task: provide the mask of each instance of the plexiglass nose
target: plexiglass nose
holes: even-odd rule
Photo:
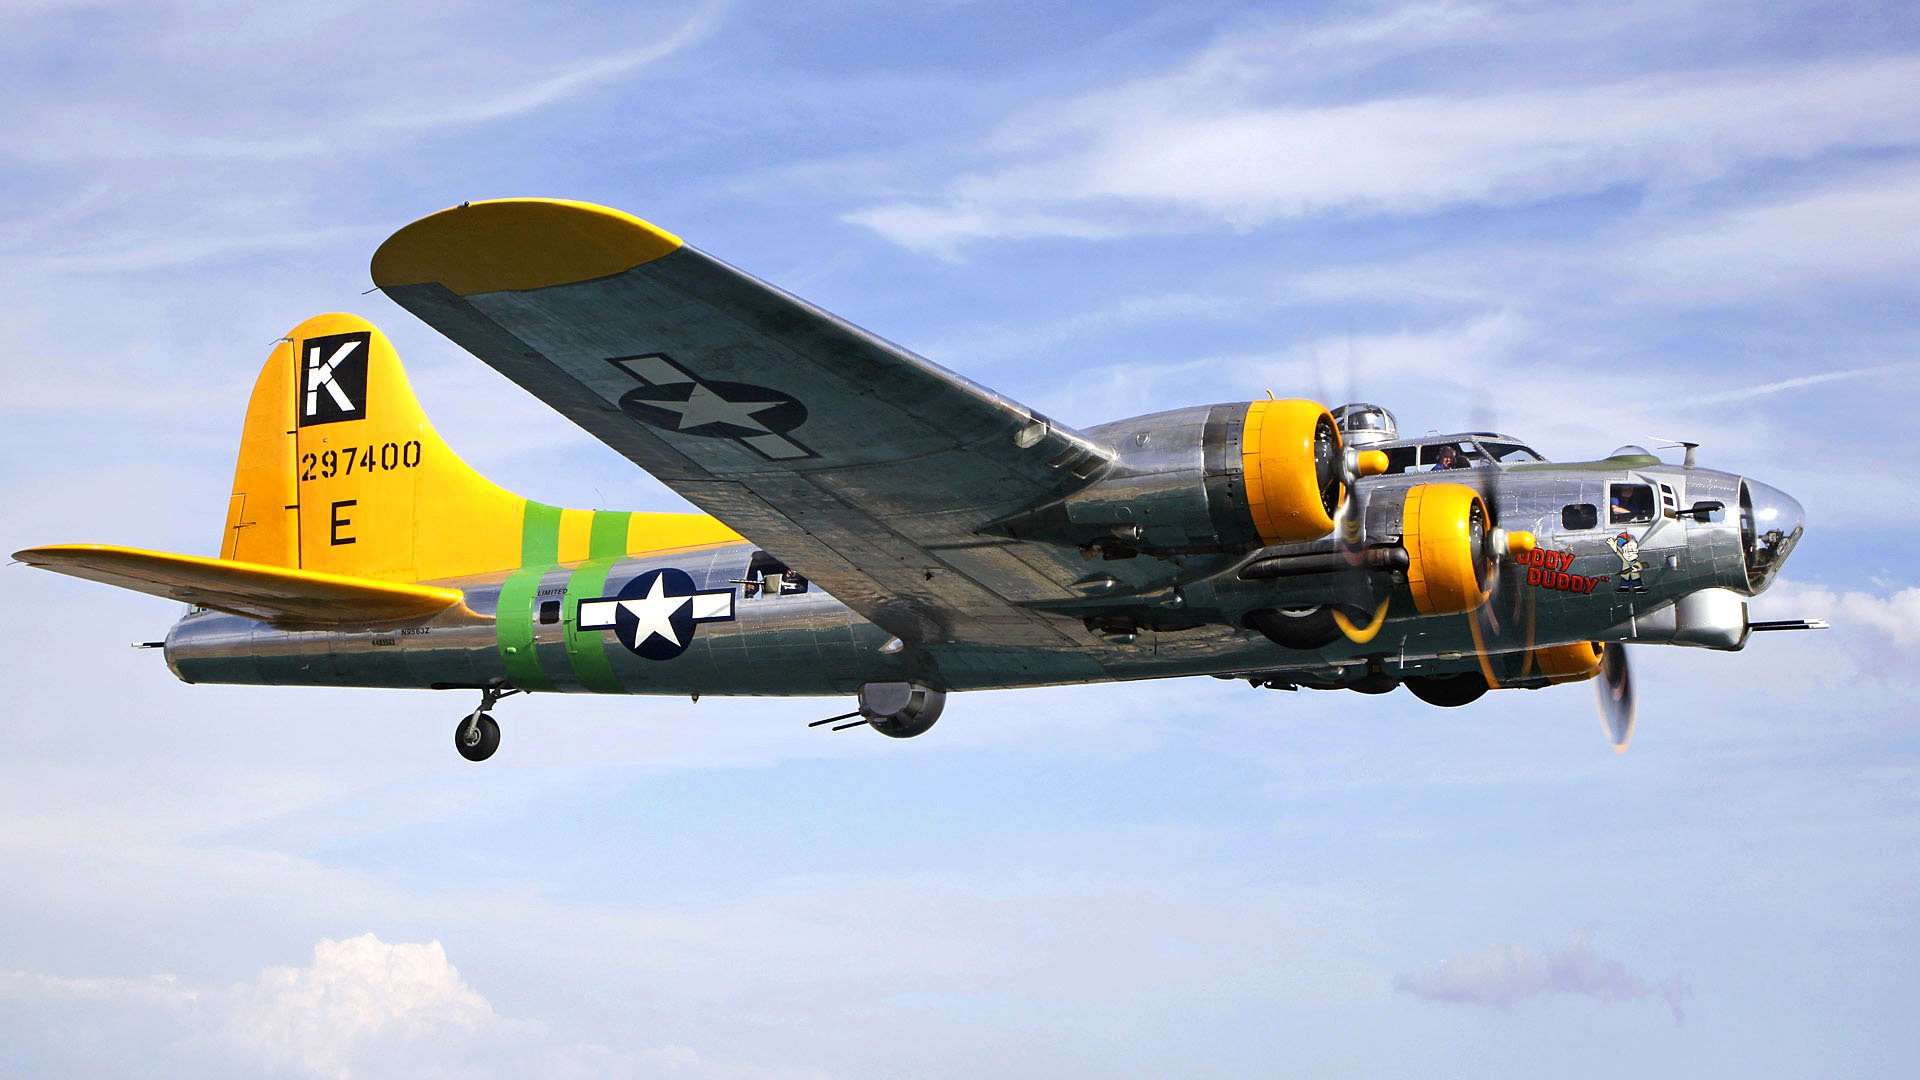
[[[1804,532],[1804,510],[1799,502],[1779,489],[1750,479],[1743,479],[1740,488],[1741,538],[1745,559],[1749,593],[1757,595],[1768,586]]]

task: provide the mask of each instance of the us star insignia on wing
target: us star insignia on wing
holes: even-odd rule
[[[807,418],[807,409],[799,400],[778,390],[744,383],[701,379],[662,353],[612,358],[611,363],[643,384],[619,398],[620,410],[640,422],[677,433],[736,441],[771,461],[816,457],[813,451],[790,436]]]

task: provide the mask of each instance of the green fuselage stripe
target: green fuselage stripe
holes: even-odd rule
[[[552,690],[553,684],[540,666],[534,642],[534,610],[536,595],[546,567],[536,566],[515,571],[502,585],[496,611],[496,640],[507,676],[516,688],[527,691]]]
[[[589,558],[596,559],[616,558],[627,554],[626,548],[630,516],[628,512],[594,511],[591,525]]]
[[[526,500],[523,522],[521,565],[525,567],[545,567],[558,562],[559,537],[561,516],[560,508]]]
[[[591,691],[602,693],[624,693],[625,689],[614,674],[607,652],[606,636],[612,631],[599,629],[582,631],[577,626],[579,601],[600,598],[606,594],[607,577],[613,564],[613,558],[591,560],[581,565],[569,578],[564,601],[564,627],[567,656],[581,685]],[[597,544],[600,520],[595,518],[595,539]]]

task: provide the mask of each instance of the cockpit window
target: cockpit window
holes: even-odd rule
[[[1543,457],[1529,447],[1517,443],[1505,442],[1490,442],[1482,440],[1479,445],[1495,460],[1505,463],[1520,463],[1545,461]]]
[[[804,593],[809,590],[809,580],[763,551],[755,551],[751,557],[746,575],[739,579],[732,579],[732,583],[740,585],[743,598],[776,597]]]
[[[1386,473],[1392,475],[1410,473],[1487,467],[1495,463],[1519,463],[1545,461],[1543,457],[1525,445],[1509,441],[1488,441],[1475,437],[1419,445],[1384,447],[1389,463]]]
[[[1590,503],[1564,505],[1562,512],[1562,527],[1567,530],[1584,530],[1596,527],[1598,520],[1598,509]]]
[[[1429,444],[1420,448],[1420,471],[1444,471],[1469,468],[1486,463],[1483,455],[1479,451],[1477,445],[1470,441]]]
[[[1610,487],[1609,510],[1609,522],[1614,525],[1653,522],[1656,512],[1656,504],[1652,486],[1644,484],[1613,483]]]

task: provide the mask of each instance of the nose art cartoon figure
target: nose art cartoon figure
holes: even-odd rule
[[[1640,558],[1639,546],[1636,540],[1627,533],[1623,532],[1608,541],[1622,561],[1622,567],[1617,588],[1617,592],[1646,592],[1647,588],[1642,580],[1644,564]]]

